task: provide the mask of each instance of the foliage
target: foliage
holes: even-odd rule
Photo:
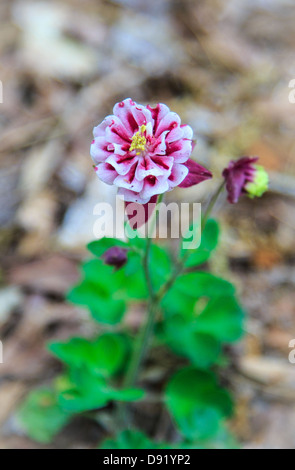
[[[231,415],[233,407],[229,392],[220,387],[216,370],[223,357],[224,345],[238,340],[243,333],[243,323],[244,313],[236,298],[234,285],[204,270],[204,264],[209,260],[218,244],[219,227],[216,221],[209,219],[204,230],[200,247],[194,250],[179,249],[179,259],[185,266],[168,289],[164,289],[175,267],[171,252],[155,243],[151,245],[149,264],[152,287],[159,296],[159,308],[162,314],[157,316],[156,329],[157,341],[166,346],[172,354],[181,356],[187,364],[176,372],[167,381],[164,393],[164,402],[182,440],[177,443],[156,443],[141,432],[134,430],[126,430],[104,441],[102,449],[174,448],[212,448],[217,441],[220,447],[232,447],[232,441],[224,426],[225,420]],[[77,413],[96,412],[114,402],[130,402],[144,399],[144,392],[136,387],[124,386],[124,377],[129,367],[131,356],[135,349],[135,341],[125,329],[122,320],[132,302],[147,302],[149,296],[145,276],[143,259],[147,241],[129,229],[130,238],[125,242],[106,238],[90,243],[88,249],[95,257],[81,265],[82,278],[80,283],[69,292],[67,298],[71,303],[86,307],[94,320],[108,330],[94,338],[73,338],[64,343],[58,342],[49,345],[49,349],[64,365],[64,375],[58,378],[52,387],[36,391],[27,398],[18,414],[27,433],[31,438],[48,443],[61,428]],[[104,264],[100,256],[112,246],[122,246],[128,252],[128,262],[118,270]]]

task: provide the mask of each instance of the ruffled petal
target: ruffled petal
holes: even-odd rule
[[[151,175],[156,176],[156,177],[164,174],[165,170],[157,165],[150,157],[146,156],[145,158],[141,158],[137,166],[136,173],[136,178],[141,181],[145,179],[147,177]]]
[[[135,202],[140,204],[144,204],[150,201],[150,197],[146,197],[146,198],[141,197],[140,193],[137,193],[126,188],[119,188],[118,191],[118,196],[126,202]]]
[[[154,177],[156,176],[148,176],[144,181],[144,185],[142,190],[140,193],[140,197],[143,199],[149,199],[156,194],[162,194],[169,190],[169,185],[166,177],[164,176]]]
[[[183,138],[185,139],[192,140],[193,138],[193,129],[188,125],[183,124],[183,125],[180,126],[183,131]]]
[[[110,164],[106,163],[102,163],[95,167],[96,175],[104,182],[107,184],[112,185],[117,177],[117,171]]]
[[[92,158],[95,163],[104,162],[114,151],[114,145],[109,143],[105,138],[104,136],[101,136],[94,139],[91,145],[90,152],[90,154]]]
[[[105,133],[106,129],[111,123],[114,117],[115,116],[110,115],[106,117],[98,126],[94,127],[93,132],[94,138],[99,137],[105,136]]]
[[[172,130],[168,131],[166,139],[167,143],[171,143],[179,140],[183,138],[184,134],[184,133],[183,129],[179,126],[175,126]]]
[[[118,117],[127,131],[129,135],[130,139],[138,130],[138,124],[133,115],[132,109],[134,106],[134,102],[129,98],[121,102],[116,104],[113,109],[114,115]]]
[[[157,137],[161,135],[163,131],[170,131],[178,126],[180,126],[181,122],[180,118],[177,113],[173,112],[170,111],[169,113],[165,114],[165,116],[160,120],[159,124],[155,133],[155,137]]]
[[[151,113],[154,123],[153,128],[153,132],[155,136],[156,133],[159,125],[162,120],[170,111],[170,110],[165,104],[160,103],[153,107],[149,106],[151,105],[147,105],[147,107]]]
[[[166,147],[167,149],[166,140],[166,135],[167,135],[169,131],[164,131],[158,138],[154,140],[152,150],[148,151],[151,156],[156,155],[163,155],[163,157],[166,153]]]
[[[185,165],[181,164],[174,164],[168,181],[169,183],[169,188],[172,189],[177,186],[180,186],[181,182],[185,179],[189,171],[187,167]]]
[[[116,170],[119,175],[126,175],[130,170],[134,164],[138,161],[138,157],[134,155],[131,153],[126,153],[124,156],[116,155],[115,154],[111,155],[107,158],[106,162],[112,165]]]
[[[119,187],[122,187],[130,190],[134,192],[139,192],[142,190],[143,186],[143,181],[139,181],[136,177],[136,173],[137,163],[135,163],[130,170],[129,173],[124,176],[120,175],[114,180],[114,184]]]
[[[147,107],[133,103],[135,104],[131,107],[131,111],[132,113],[134,118],[138,125],[138,128],[142,126],[143,125],[147,126],[150,122],[153,128],[154,122],[151,113]]]
[[[105,134],[106,138],[110,143],[114,143],[122,145],[124,145],[128,144],[130,148],[131,143],[131,139],[126,130],[120,119],[116,116],[112,116],[113,118],[110,124],[106,127]]]
[[[183,163],[187,161],[190,156],[192,152],[192,141],[190,140],[183,139],[178,141],[171,143],[167,145],[167,155],[170,156],[174,157],[175,162],[178,163]]]
[[[173,164],[174,164],[174,158],[172,157],[162,156],[156,155],[151,157],[152,161],[160,168],[165,172],[167,176],[169,176],[171,172]]]

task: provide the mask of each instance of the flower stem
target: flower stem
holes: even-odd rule
[[[152,235],[157,219],[157,212],[151,224],[151,230],[148,235],[145,253],[143,259],[143,266],[150,298],[148,305],[147,318],[137,338],[133,353],[124,382],[124,388],[128,388],[132,387],[136,384],[139,371],[142,364],[147,354],[153,333],[154,326],[161,301],[168,291],[173,285],[176,280],[185,270],[185,262],[190,253],[185,254],[183,258],[177,264],[170,278],[160,289],[157,293],[155,293],[151,278],[149,266],[151,248],[152,244]],[[224,186],[223,182],[212,198],[205,212],[202,222],[202,231],[219,196]],[[119,418],[124,425],[127,421],[127,407],[124,402],[119,405]],[[162,202],[163,194],[158,198],[158,203]]]
[[[125,387],[133,387],[136,383],[138,374],[140,367],[147,352],[152,334],[156,316],[158,309],[158,302],[152,300],[149,304],[147,315],[147,320],[139,334],[137,340],[136,345],[134,349],[134,354],[130,363],[130,367],[128,371],[126,376]]]
[[[225,184],[225,179],[220,185],[217,190],[213,195],[207,207],[204,215],[202,219],[201,231],[203,232],[204,229],[206,225],[206,223],[220,195],[224,188]]]
[[[124,388],[128,388],[132,387],[136,384],[139,371],[147,353],[149,346],[158,309],[159,300],[155,295],[154,288],[152,282],[149,265],[152,243],[152,238],[157,219],[157,212],[155,208],[155,213],[150,225],[146,243],[146,247],[143,259],[143,268],[150,299],[149,300],[147,312],[147,317],[146,321],[143,325],[137,338],[129,366],[124,382]],[[125,403],[119,405],[119,417],[121,422],[127,422],[127,407]],[[164,194],[161,194],[158,199],[157,205],[162,202]]]
[[[152,243],[152,238],[148,237],[146,243],[146,247],[143,259],[143,268],[147,286],[149,293],[151,300],[154,296],[154,289],[153,287],[149,269],[149,265],[150,255]]]
[[[177,278],[186,270],[185,263],[187,259],[190,255],[190,250],[186,250],[188,251],[176,265],[175,269],[171,276],[158,292],[156,298],[158,299],[159,303],[173,285]],[[225,185],[224,180],[213,195],[205,211],[201,224],[201,235],[205,227],[207,221],[217,201],[219,196],[223,190]]]

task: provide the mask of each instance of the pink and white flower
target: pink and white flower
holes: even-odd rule
[[[177,186],[188,187],[213,177],[209,171],[191,159],[193,132],[190,126],[181,124],[180,117],[163,104],[158,104],[154,107],[140,105],[127,98],[114,106],[113,115],[107,116],[101,124],[94,128],[94,139],[91,145],[91,156],[95,164],[95,170],[99,178],[104,182],[118,187],[118,194],[128,203],[132,202],[143,204],[154,201],[158,195],[171,190]]]

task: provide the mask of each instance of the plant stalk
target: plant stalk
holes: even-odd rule
[[[149,266],[151,246],[152,246],[152,234],[154,230],[157,219],[157,211],[151,225],[151,230],[148,235],[145,252],[143,260],[143,266],[147,285],[150,297],[148,306],[147,319],[142,328],[138,336],[137,340],[125,379],[124,384],[124,388],[135,387],[140,368],[147,354],[153,333],[154,326],[161,301],[168,291],[173,285],[176,280],[185,270],[185,261],[189,255],[189,251],[176,266],[176,267],[170,278],[157,293],[155,293],[151,278]],[[202,222],[201,230],[202,232],[214,206],[218,198],[224,187],[224,181],[213,196],[205,212]],[[125,403],[119,405],[119,415],[122,423],[128,422],[126,414],[127,408]],[[162,202],[163,196],[162,194],[158,199],[158,203]]]

